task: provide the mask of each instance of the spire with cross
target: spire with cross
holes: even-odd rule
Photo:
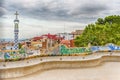
[[[16,10],[15,16],[16,14],[16,19],[18,19],[18,15],[19,15],[17,11]]]
[[[14,21],[15,26],[14,27],[14,49],[16,50],[20,49],[18,47],[18,40],[19,34],[18,36],[19,32],[19,24],[18,15],[19,15],[17,11],[16,12],[15,14],[16,18]]]
[[[15,23],[19,23],[18,16],[19,15],[17,11],[16,11],[14,15],[16,16],[16,19],[14,21]]]

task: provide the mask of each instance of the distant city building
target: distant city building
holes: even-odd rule
[[[75,30],[77,31],[70,33],[73,35],[74,39],[78,36],[82,34],[84,30]]]
[[[58,43],[58,45],[63,38],[64,37],[61,37],[55,34],[51,34],[50,33],[46,34],[42,34],[44,35],[34,37],[27,42],[31,42],[31,45],[34,43],[35,46],[39,46],[40,48],[44,49],[48,50],[47,49],[52,47],[56,44]]]
[[[65,40],[72,40],[73,38],[73,34],[69,33],[57,33],[56,35],[60,36],[61,37]]]

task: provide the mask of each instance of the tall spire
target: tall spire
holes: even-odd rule
[[[19,49],[18,43],[18,39],[19,35],[18,36],[19,32],[19,24],[18,15],[19,15],[17,11],[16,12],[15,14],[16,18],[14,21],[15,26],[14,27],[14,49],[17,50]]]
[[[18,15],[19,15],[17,11],[16,10],[15,16],[16,14],[16,21],[18,19]]]

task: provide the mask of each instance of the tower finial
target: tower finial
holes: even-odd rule
[[[16,14],[16,19],[18,19],[18,15],[19,15],[17,11],[16,10],[15,16]]]

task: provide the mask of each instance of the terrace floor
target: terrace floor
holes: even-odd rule
[[[100,66],[90,68],[86,68],[72,69],[61,69],[49,70],[41,73],[40,71],[37,72],[33,74],[18,78],[10,79],[4,79],[7,80],[120,80],[120,63],[118,62],[107,62],[105,63],[104,63]]]

